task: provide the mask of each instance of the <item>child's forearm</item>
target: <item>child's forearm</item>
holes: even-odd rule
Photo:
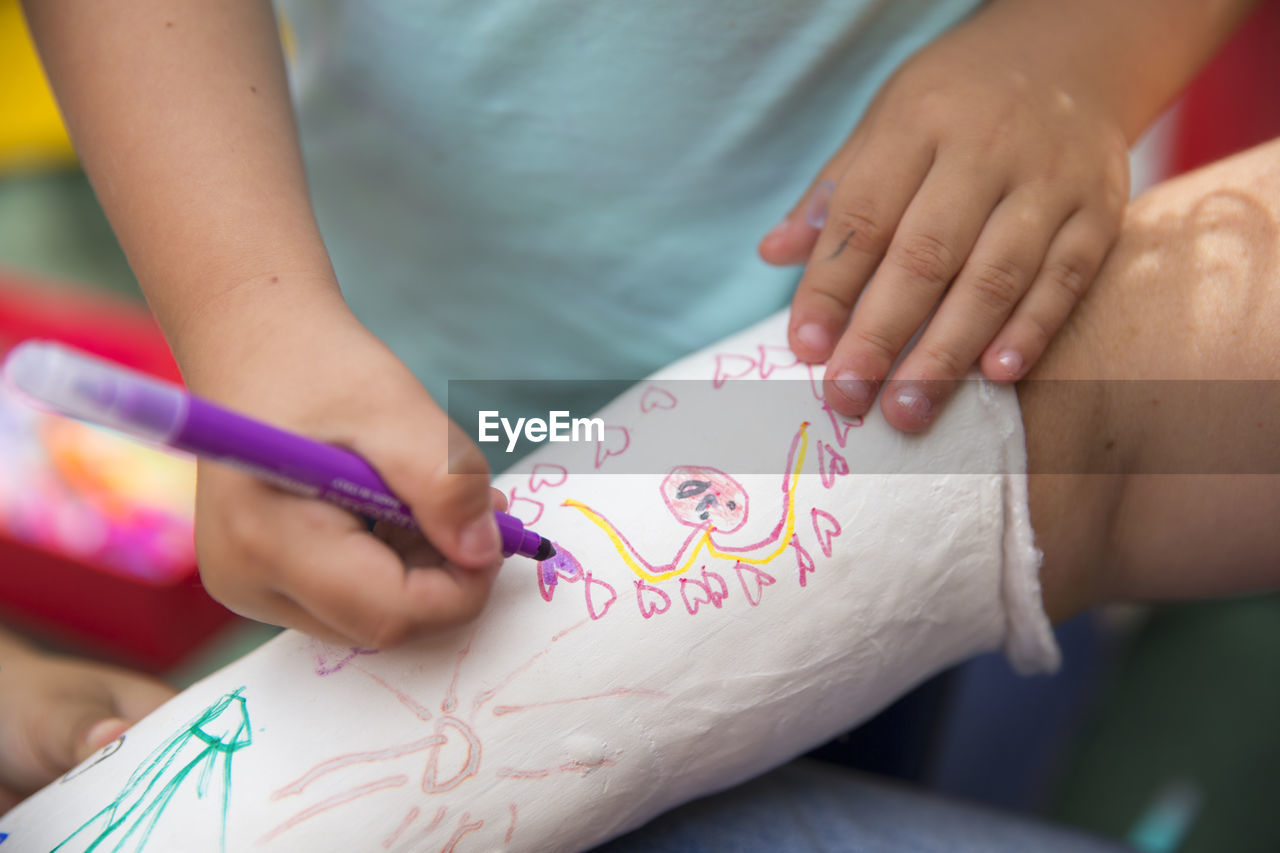
[[[995,0],[967,26],[987,29],[1001,43],[1027,57],[1029,66],[1044,68],[1062,82],[1064,109],[1070,109],[1078,87],[1088,87],[1089,93],[1108,104],[1130,143],[1135,140],[1223,43],[1257,0],[1125,0],[1083,0],[1067,3],[1056,0]]]
[[[184,369],[207,353],[226,355],[226,329],[242,327],[251,303],[269,286],[292,291],[295,305],[298,288],[337,304],[336,283],[310,207],[276,26],[269,3],[259,0],[226,0],[215,3],[148,0],[84,3],[44,0],[26,3],[26,14],[79,154],[135,272]]]

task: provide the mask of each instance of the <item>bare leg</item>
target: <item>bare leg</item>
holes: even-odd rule
[[[1020,392],[1032,473],[1030,488],[1032,519],[1045,555],[1042,577],[1049,614],[1059,619],[1094,601],[1205,596],[1257,590],[1280,582],[1280,475],[1280,228],[1280,140],[1154,188],[1131,207],[1122,236],[1094,287]],[[1059,379],[1124,381],[1060,383],[1036,381]],[[1249,384],[1230,380],[1271,380]]]

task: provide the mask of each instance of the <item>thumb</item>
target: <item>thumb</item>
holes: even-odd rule
[[[84,734],[74,739],[74,757],[73,766],[85,760],[124,734],[130,726],[129,722],[119,717],[111,716],[90,722]]]
[[[435,436],[427,446],[436,452],[425,452],[421,434],[404,433],[409,442],[387,436],[379,454],[380,468],[392,490],[407,503],[426,537],[448,561],[465,568],[489,569],[501,562],[501,542],[494,514],[492,493],[489,487],[489,467],[483,455],[462,429],[433,405],[431,434]]]

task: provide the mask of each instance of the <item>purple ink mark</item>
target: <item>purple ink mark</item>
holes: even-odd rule
[[[354,647],[339,649],[317,640],[312,639],[311,646],[316,663],[315,674],[324,677],[340,671],[356,657],[362,655],[371,655],[379,653],[376,649],[365,649]]]
[[[550,602],[554,594],[555,588],[559,580],[563,579],[568,582],[575,582],[583,579],[583,571],[580,564],[568,549],[555,542],[556,554],[544,561],[538,562],[538,582],[541,595],[544,600]]]

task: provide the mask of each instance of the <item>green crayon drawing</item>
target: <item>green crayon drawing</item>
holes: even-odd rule
[[[242,687],[223,696],[160,746],[139,764],[115,798],[57,846],[53,851],[141,851],[166,810],[176,802],[183,804],[179,814],[187,838],[207,838],[219,850],[225,850],[225,833],[231,783],[232,755],[252,742],[251,729]],[[191,802],[192,795],[203,804]],[[212,838],[205,830],[212,829]]]

